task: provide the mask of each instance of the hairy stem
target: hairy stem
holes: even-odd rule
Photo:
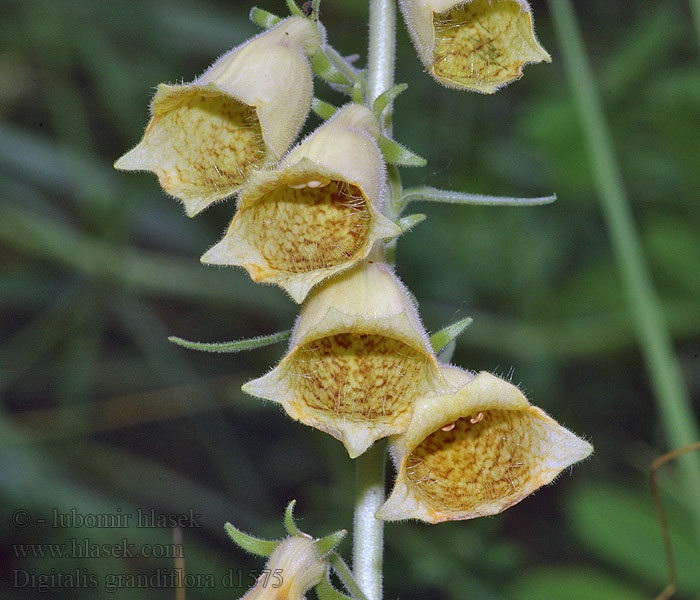
[[[356,489],[353,536],[353,572],[355,580],[368,600],[381,600],[382,592],[383,526],[383,521],[375,518],[375,513],[384,502],[385,442],[379,441],[356,460]]]
[[[584,133],[588,154],[612,244],[624,283],[638,339],[654,391],[657,405],[668,442],[674,449],[696,442],[700,436],[678,361],[673,349],[671,337],[643,255],[631,212],[592,70],[586,54],[582,38],[570,0],[548,0],[562,51],[571,87]],[[696,501],[700,496],[700,462],[695,454],[678,458],[697,539],[700,544],[700,506]]]

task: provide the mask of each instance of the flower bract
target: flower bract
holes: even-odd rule
[[[439,385],[441,380],[436,360],[412,300],[388,266],[374,262],[363,262],[358,266],[324,283],[312,292],[303,307],[293,333],[288,353],[276,368],[266,375],[245,385],[242,390],[255,396],[279,402],[292,418],[324,431],[342,441],[352,458],[361,454],[377,439],[405,431],[411,419],[413,400]]]
[[[538,408],[531,405],[517,387],[484,371],[475,376],[455,367],[441,367],[441,371],[450,392],[421,397],[416,401],[411,422],[406,432],[392,440],[392,453],[398,472],[393,491],[376,516],[386,520],[418,519],[432,523],[450,520],[467,519],[499,513],[520,501],[540,487],[551,482],[563,469],[587,457],[592,451],[591,445],[564,428]]]
[[[244,266],[254,281],[268,282],[280,285],[299,303],[314,285],[334,274],[350,267],[368,255],[375,241],[399,235],[400,229],[380,213],[384,190],[385,166],[375,139],[380,133],[375,115],[365,106],[352,104],[345,107],[291,151],[275,169],[254,172],[239,196],[237,212],[222,240],[202,257],[204,263]]]
[[[322,43],[320,31],[312,21],[301,17],[290,17],[268,31],[262,33],[220,57],[209,69],[191,83],[180,85],[159,85],[151,106],[151,119],[140,143],[115,163],[117,169],[153,171],[157,176],[163,190],[183,201],[187,214],[193,216],[214,202],[237,192],[252,169],[279,160],[295,139],[308,114],[312,93],[312,73],[306,55],[315,53]]]
[[[551,60],[548,54],[540,45],[535,37],[530,8],[526,0],[400,0],[401,9],[410,34],[420,57],[429,73],[443,85],[485,93],[490,93],[521,76],[523,66],[528,63]]]

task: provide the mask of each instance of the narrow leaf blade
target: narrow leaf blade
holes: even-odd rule
[[[290,535],[294,535],[298,536],[302,535],[301,531],[298,528],[294,520],[294,509],[296,504],[296,500],[291,500],[287,506],[285,511],[284,524],[285,528]]]
[[[401,218],[398,223],[402,233],[407,232],[427,218],[426,214],[419,213],[415,213]]]
[[[425,187],[406,189],[401,197],[405,204],[411,201],[428,201],[445,203],[490,206],[533,206],[550,204],[557,200],[556,195],[542,197],[528,198],[504,197],[457,192],[450,190],[440,190],[435,188]]]
[[[410,150],[397,142],[383,136],[378,139],[378,144],[387,163],[402,166],[421,167],[427,164],[426,159],[414,153]]]
[[[168,338],[169,341],[186,348],[200,351],[218,353],[234,353],[251,350],[278,343],[287,340],[291,334],[291,330],[286,330],[269,335],[246,339],[226,342],[214,343],[193,342],[174,336]]]
[[[334,115],[338,108],[330,104],[315,97],[312,97],[311,108],[316,115],[325,120],[329,119]]]
[[[251,536],[237,529],[230,523],[226,523],[224,527],[231,540],[243,549],[253,554],[260,556],[269,557],[279,544],[279,541],[262,539]]]
[[[402,83],[388,89],[377,97],[372,106],[373,112],[378,116],[380,116],[387,106],[404,91],[408,88],[408,84]]]
[[[268,29],[279,23],[282,19],[276,15],[258,7],[253,7],[250,12],[249,15],[250,20],[257,25],[265,29]]]
[[[353,599],[335,589],[328,580],[328,575],[321,580],[321,582],[314,588],[319,600],[351,600]]]
[[[442,329],[431,336],[430,337],[430,342],[433,349],[436,353],[439,352],[453,340],[457,337],[473,322],[472,318],[468,317],[454,323]]]
[[[329,83],[342,84],[346,85],[350,83],[346,76],[335,66],[324,52],[320,51],[315,54],[311,60],[311,66],[314,73]]]

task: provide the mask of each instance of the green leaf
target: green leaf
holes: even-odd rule
[[[418,224],[425,220],[428,217],[424,214],[416,213],[401,218],[398,223],[398,225],[401,230],[402,234],[410,230]]]
[[[294,1],[295,0],[286,0],[286,3],[291,15],[298,16],[305,16],[303,12],[299,8]]]
[[[507,598],[514,600],[559,600],[563,598],[570,600],[588,600],[592,598],[622,600],[643,600],[650,597],[640,590],[630,586],[596,569],[584,568],[550,567],[533,570],[525,570],[513,584]]]
[[[590,481],[586,486],[577,486],[567,501],[571,529],[579,541],[592,555],[612,566],[616,570],[626,571],[633,580],[640,580],[657,587],[660,591],[668,582],[668,578],[660,525],[650,492],[644,489],[628,490],[621,486]],[[672,543],[678,582],[678,593],[694,597],[700,593],[700,580],[697,576],[697,548],[693,539],[688,512],[664,495],[663,501]],[[689,497],[688,502],[698,501]]]
[[[212,343],[192,342],[173,336],[168,337],[169,341],[181,346],[191,349],[207,352],[220,353],[233,353],[251,350],[278,343],[287,340],[291,334],[291,330],[287,330],[268,335],[246,339],[226,342]]]
[[[468,317],[454,323],[444,328],[430,336],[430,342],[433,349],[436,353],[439,352],[458,336],[473,322],[472,318]]]
[[[274,26],[282,20],[279,16],[254,6],[249,13],[249,17],[252,22],[263,28],[268,29]]]
[[[402,166],[422,167],[426,165],[428,161],[397,142],[388,138],[381,136],[378,141],[379,147],[387,163]]]
[[[225,523],[225,530],[234,543],[243,549],[258,556],[269,557],[278,546],[281,541],[269,540],[265,540],[248,535],[234,527],[231,523]]]
[[[331,551],[344,539],[347,534],[347,530],[339,530],[335,532],[317,540],[313,544],[319,556],[322,558]]]
[[[331,118],[335,113],[338,109],[334,106],[315,97],[313,97],[311,103],[311,108],[315,114],[317,114],[321,119],[327,120]]]
[[[296,500],[291,500],[287,506],[285,511],[284,524],[285,528],[290,535],[300,536],[302,533],[298,528],[294,520],[294,515],[293,513],[296,502]]]
[[[329,83],[342,84],[346,85],[350,83],[348,79],[331,61],[323,51],[320,51],[315,54],[311,60],[311,66],[314,73]]]
[[[445,203],[478,205],[489,206],[521,206],[544,205],[549,204],[557,200],[555,195],[543,197],[527,198],[503,197],[456,192],[449,190],[441,190],[429,187],[420,187],[405,190],[401,197],[404,203],[412,201],[428,201]]]
[[[379,117],[390,103],[404,91],[408,88],[408,84],[404,83],[401,83],[390,88],[378,96],[375,100],[372,107],[373,112]]]
[[[327,574],[315,588],[316,593],[319,600],[351,600],[353,599],[340,592],[333,587],[330,582]]]

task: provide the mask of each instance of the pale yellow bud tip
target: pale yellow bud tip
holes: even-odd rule
[[[312,587],[320,583],[326,572],[327,562],[319,557],[313,545],[314,540],[306,536],[292,536],[282,541],[273,552],[256,583],[241,600],[303,600],[306,592]]]

